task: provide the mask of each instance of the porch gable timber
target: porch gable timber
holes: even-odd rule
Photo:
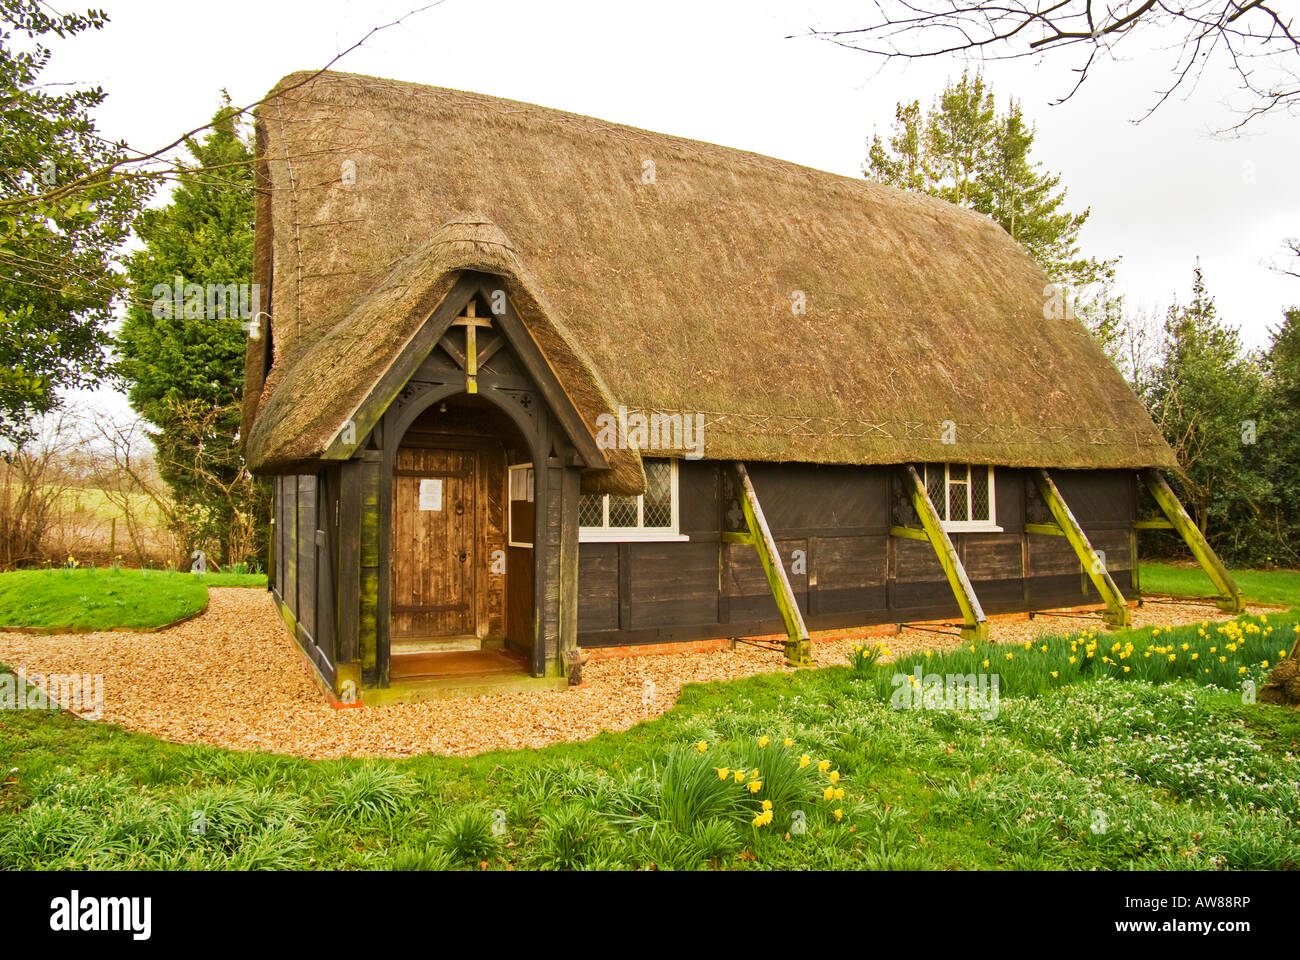
[[[433,310],[328,445],[322,460],[348,460],[364,447],[367,439],[424,361],[436,349],[442,349],[465,373],[465,393],[478,393],[479,370],[501,347],[510,346],[577,452],[583,466],[589,469],[609,469],[610,460],[598,444],[552,367],[524,324],[504,290],[504,279],[466,271]],[[472,306],[478,298],[500,309],[487,317],[475,317]],[[477,328],[495,328],[496,337],[477,347]],[[452,339],[451,330],[465,330],[465,349]]]

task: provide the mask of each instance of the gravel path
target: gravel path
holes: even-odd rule
[[[0,662],[33,673],[103,674],[105,721],[172,741],[321,758],[356,756],[402,757],[423,753],[471,755],[494,749],[533,748],[592,737],[603,730],[623,730],[662,713],[673,705],[683,684],[785,670],[780,653],[745,645],[703,653],[593,659],[584,669],[584,685],[566,691],[502,695],[338,711],[325,704],[264,590],[212,587],[208,611],[196,619],[162,632],[138,634],[118,632],[44,636],[0,632]],[[1082,628],[1088,621],[1044,618],[990,621],[990,638],[1000,642],[1021,642],[1041,632],[1064,632]],[[1134,626],[1175,624],[1228,619],[1227,614],[1202,606],[1160,603],[1134,611]],[[955,646],[956,637],[910,630],[879,638],[895,656],[917,649]],[[847,639],[868,636],[868,630],[818,634],[813,653],[820,666],[846,662]],[[646,702],[643,683],[653,681],[653,697]]]

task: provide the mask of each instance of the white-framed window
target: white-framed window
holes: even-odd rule
[[[579,505],[580,541],[625,541],[684,540],[689,539],[678,533],[679,490],[677,461],[673,460],[643,460],[647,482],[645,494],[633,497],[610,494],[583,494]]]
[[[946,530],[958,532],[983,531],[1001,531],[1001,527],[997,525],[994,471],[993,466],[949,463],[925,465],[925,482],[927,491]]]
[[[512,465],[508,466],[508,546],[532,548],[533,544],[535,508],[535,472],[531,463]]]

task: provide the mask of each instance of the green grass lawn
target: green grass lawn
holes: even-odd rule
[[[161,626],[202,611],[207,606],[208,586],[266,586],[265,574],[194,574],[160,570],[60,569],[14,571],[0,574],[0,625],[31,627],[48,630],[73,629],[151,628]]]
[[[580,743],[463,758],[313,761],[168,743],[48,711],[0,712],[0,869],[121,868],[375,868],[878,869],[1279,869],[1300,867],[1300,713],[1242,702],[1241,681],[1262,682],[1269,662],[1294,639],[1300,619],[1288,613],[1235,620],[1236,625],[1063,635],[1032,646],[982,646],[876,664],[776,674],[686,688],[675,708],[656,720]],[[925,674],[998,673],[998,710],[892,709],[893,676],[919,666]]]
[[[1142,563],[1140,571],[1141,586],[1144,592],[1173,594],[1188,596],[1213,596],[1216,592],[1208,577],[1200,567],[1157,563]],[[1300,571],[1286,570],[1233,570],[1232,575],[1247,598],[1258,602],[1291,605],[1300,604]]]

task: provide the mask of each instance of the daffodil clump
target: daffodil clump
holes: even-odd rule
[[[881,644],[875,644],[864,642],[855,642],[850,645],[848,652],[849,665],[856,672],[860,674],[869,673],[875,665],[888,657],[891,652]]]
[[[1293,614],[1266,614],[1217,623],[1206,621],[1185,626],[1149,628],[1110,634],[1094,627],[1063,637],[1042,637],[1014,644],[969,644],[935,656],[928,650],[897,659],[888,669],[876,669],[870,677],[878,695],[887,700],[892,692],[891,674],[911,672],[919,664],[926,673],[998,674],[1002,695],[1041,694],[1081,679],[1112,678],[1160,683],[1181,678],[1237,691],[1248,681],[1258,687],[1264,683],[1270,668],[1288,655],[1300,632]]]
[[[790,737],[773,738],[765,735],[721,744],[700,740],[672,752],[659,777],[660,812],[663,819],[684,831],[693,824],[715,817],[746,817],[753,828],[760,829],[778,823],[788,829],[794,824],[796,811],[801,811],[805,823],[816,815],[837,823],[843,821],[845,793],[841,775],[832,762],[801,752]]]

